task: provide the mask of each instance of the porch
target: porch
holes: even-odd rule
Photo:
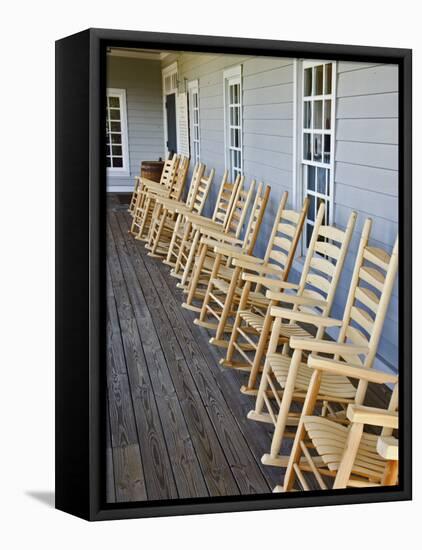
[[[107,502],[119,502],[233,495],[270,494],[274,486],[282,482],[283,469],[261,465],[260,458],[268,449],[271,438],[270,426],[248,420],[245,415],[253,406],[253,399],[240,393],[239,388],[244,379],[240,372],[219,366],[220,350],[209,344],[207,331],[193,324],[194,313],[180,307],[182,295],[165,265],[147,255],[143,244],[128,234],[130,216],[127,212],[128,194],[110,194],[108,198],[107,235],[107,301],[108,311],[107,334],[108,347],[107,352]],[[386,406],[387,396],[371,391],[373,406]],[[284,451],[288,454],[292,440],[285,440]]]

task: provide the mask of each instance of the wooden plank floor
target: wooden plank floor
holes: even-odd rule
[[[125,206],[114,195],[109,198],[107,232],[107,279],[108,323],[107,375],[108,385],[107,468],[107,499],[112,502],[267,493],[282,480],[282,470],[261,465],[260,456],[269,449],[270,433],[267,425],[247,420],[246,414],[253,406],[253,400],[238,391],[244,380],[243,374],[222,367],[217,363],[222,353],[208,343],[209,333],[193,324],[194,314],[180,307],[183,296],[167,267],[158,260],[147,256],[143,243],[135,240],[128,232],[130,219]]]

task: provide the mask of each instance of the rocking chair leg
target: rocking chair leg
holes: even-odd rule
[[[284,389],[280,407],[277,417],[277,421],[274,433],[273,435],[270,454],[272,458],[276,458],[280,451],[286,426],[294,391],[296,379],[302,356],[302,351],[298,349],[294,351],[290,365],[287,378],[286,385]]]
[[[247,389],[254,389],[256,385],[257,378],[261,364],[262,359],[264,355],[266,346],[267,344],[272,322],[272,318],[270,314],[271,307],[274,302],[270,302],[265,318],[261,333],[259,339],[257,349],[254,358],[248,382],[248,386]]]
[[[215,338],[217,340],[223,339],[224,331],[229,314],[232,304],[238,282],[239,276],[242,268],[236,267],[233,273],[232,277],[221,314],[219,322],[217,328]]]
[[[176,238],[180,225],[182,216],[179,214],[177,217],[174,229],[167,254],[166,260],[167,262],[171,262],[171,258],[173,254],[173,249],[175,244]]]
[[[283,490],[285,492],[292,490],[295,480],[295,470],[294,465],[299,463],[302,451],[301,446],[301,442],[304,440],[306,432],[303,417],[313,413],[320,386],[321,372],[317,370],[315,370],[312,375],[307,395],[304,403],[303,408],[290,455],[284,479]]]
[[[168,212],[166,208],[162,210],[162,215],[158,229],[155,237],[155,241],[154,239],[151,244],[152,244],[151,253],[154,254],[156,253],[156,250],[158,246],[160,239],[164,226],[166,218]]]
[[[241,300],[239,306],[238,311],[236,315],[226,355],[226,360],[231,361],[233,357],[234,351],[234,345],[237,341],[238,337],[238,329],[241,323],[241,318],[239,312],[245,308],[249,294],[251,285],[251,281],[247,281],[244,286],[242,292]]]
[[[194,236],[186,263],[183,275],[181,281],[181,285],[185,285],[188,277],[191,270],[191,266],[195,256],[195,252],[197,248],[198,242],[200,237],[200,233],[197,229]],[[198,272],[198,278],[199,276],[199,270]],[[205,248],[204,246],[205,250],[206,252],[206,246]],[[204,258],[205,260],[205,256],[204,254]]]
[[[200,254],[198,263],[192,274],[189,285],[189,290],[186,302],[187,305],[192,305],[193,300],[195,295],[197,284],[199,280],[202,266],[205,260],[206,253],[207,249],[206,245],[203,245]]]
[[[210,300],[210,296],[213,285],[213,279],[217,277],[222,257],[221,254],[217,254],[215,258],[214,264],[209,281],[204,298],[200,313],[199,320],[201,322],[205,321],[205,319],[207,312],[207,307]]]
[[[363,433],[363,424],[353,422],[349,431],[345,449],[333,486],[333,489],[346,488],[348,480],[349,480],[353,465],[355,461],[357,453]]]

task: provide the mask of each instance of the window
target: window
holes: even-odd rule
[[[335,83],[336,67],[334,62],[304,61],[302,69],[301,90],[301,122],[299,122],[301,129],[301,167],[304,196],[308,196],[310,200],[305,237],[306,246],[309,244],[317,211],[321,202],[325,202],[325,223],[330,223],[332,216],[332,210],[334,158],[335,99]]]
[[[192,157],[194,164],[200,163],[200,134],[199,111],[199,90],[198,81],[196,80],[188,83],[189,96],[190,118],[190,129],[192,148]]]
[[[238,175],[243,174],[242,131],[242,97],[241,74],[241,66],[229,69],[224,72],[225,102],[225,129],[226,167],[229,171],[231,180],[234,181]]]
[[[128,136],[127,135],[126,97],[125,90],[119,89],[107,89],[106,122],[106,156],[107,168],[110,174],[123,175],[129,174]]]

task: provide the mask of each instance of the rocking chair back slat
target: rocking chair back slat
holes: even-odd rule
[[[211,184],[215,173],[215,171],[213,168],[207,176],[202,176],[199,180],[194,200],[193,205],[192,211],[197,214],[201,214],[205,204],[205,202],[209,193]]]
[[[181,156],[178,163],[174,179],[169,196],[172,200],[180,200],[184,189],[188,172],[190,161],[189,157]]]

